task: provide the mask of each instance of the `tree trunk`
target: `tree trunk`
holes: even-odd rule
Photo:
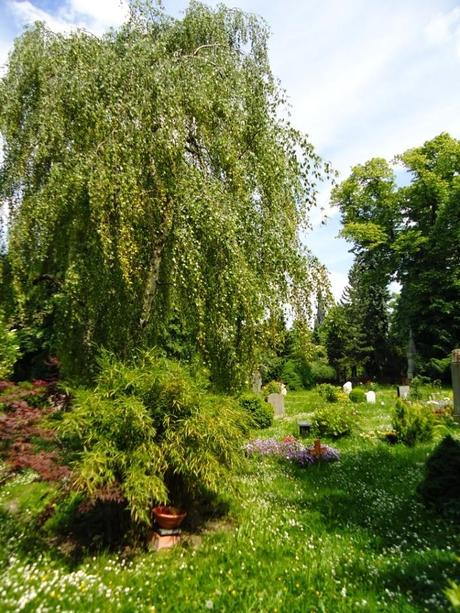
[[[173,214],[171,201],[167,196],[164,203],[163,218],[160,225],[159,237],[155,244],[153,251],[144,292],[142,312],[140,322],[140,327],[143,328],[149,323],[156,294],[164,248],[172,227]]]
[[[154,249],[152,260],[144,292],[144,295],[142,313],[140,323],[141,328],[144,328],[148,323],[150,319],[153,304],[156,292],[162,258],[163,244]]]

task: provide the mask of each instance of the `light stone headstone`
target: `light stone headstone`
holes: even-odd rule
[[[402,400],[406,400],[408,398],[410,391],[410,386],[404,385],[400,385],[402,386],[398,386],[397,390],[398,394],[398,397],[402,399]]]
[[[286,387],[282,382],[280,392],[283,396],[286,396],[287,394],[287,389]]]
[[[352,388],[352,383],[349,381],[347,381],[343,386],[343,391],[348,394],[351,392]]]
[[[275,415],[277,417],[281,417],[285,415],[284,408],[284,395],[280,393],[271,393],[267,398],[267,402],[273,406]]]
[[[454,412],[453,416],[456,422],[460,424],[460,349],[456,349],[452,351],[451,373],[452,377],[453,400],[454,404]]]
[[[376,402],[376,396],[375,392],[371,390],[372,391],[369,391],[365,394],[367,403],[375,404]]]
[[[262,378],[261,374],[259,370],[258,370],[253,373],[252,378],[252,391],[257,394],[261,392],[262,384]]]

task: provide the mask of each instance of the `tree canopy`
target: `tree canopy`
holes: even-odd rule
[[[394,327],[407,344],[411,330],[421,366],[429,374],[441,374],[443,359],[447,364],[451,350],[460,343],[460,315],[457,307],[460,301],[460,171],[460,142],[447,134],[441,134],[423,145],[409,150],[395,159],[395,164],[402,165],[409,179],[408,184],[398,187],[395,170],[385,160],[375,159],[353,168],[350,177],[333,191],[333,200],[341,209],[343,225],[343,234],[352,244],[357,260],[367,276],[367,285],[379,299],[371,302],[374,311],[380,303],[381,319],[385,319],[385,302],[380,299],[389,281],[394,278],[401,283],[401,294],[392,317]]]
[[[0,170],[0,204],[8,210],[4,270],[8,269],[9,312],[21,330],[40,331],[40,343],[58,355],[67,374],[78,375],[92,366],[97,349],[104,347],[123,357],[138,345],[159,345],[184,358],[198,352],[210,367],[215,381],[224,387],[245,379],[264,341],[265,322],[288,303],[294,306],[297,319],[308,317],[311,291],[324,279],[324,270],[300,245],[298,230],[308,222],[308,210],[315,197],[317,180],[328,171],[305,136],[294,129],[284,117],[285,96],[271,72],[267,55],[267,29],[262,19],[220,6],[216,11],[194,1],[180,21],[147,3],[132,9],[129,22],[99,38],[80,30],[69,35],[55,34],[38,22],[17,39],[0,87],[0,128],[5,154]]]

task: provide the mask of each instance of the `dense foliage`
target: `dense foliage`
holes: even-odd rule
[[[330,384],[325,383],[317,386],[316,390],[325,401],[332,403],[338,402],[340,398],[340,389]]]
[[[272,405],[265,401],[263,399],[260,395],[250,392],[246,392],[239,397],[239,403],[243,410],[248,413],[254,426],[261,429],[269,427],[273,424],[274,411]]]
[[[363,389],[357,388],[353,388],[350,392],[348,396],[350,401],[356,403],[360,403],[365,401],[366,399],[365,393]]]
[[[20,355],[20,349],[16,331],[9,328],[2,312],[0,309],[0,379],[4,379],[12,374],[14,366]]]
[[[426,461],[425,471],[425,475],[423,480],[418,487],[418,491],[425,502],[440,511],[446,513],[460,523],[460,442],[449,435],[440,442]]]
[[[59,405],[50,400],[55,396],[51,386],[45,382],[37,380],[32,383],[24,383],[17,385],[10,382],[0,382],[0,456],[4,461],[8,472],[14,472],[32,468],[44,481],[61,481],[70,474],[70,470],[63,460],[61,450],[57,447],[54,432],[46,422],[46,418],[53,414],[59,409]]]
[[[326,348],[319,343],[315,333],[303,322],[295,320],[289,330],[284,321],[277,322],[275,339],[277,340],[270,352],[266,351],[262,357],[262,371],[265,381],[272,379],[280,380],[291,390],[308,389],[319,383],[335,380],[336,371],[329,363]],[[332,305],[332,297],[328,291],[322,305],[325,311]]]
[[[264,398],[267,398],[270,394],[274,393],[278,394],[281,393],[281,383],[278,381],[272,380],[267,383],[263,386],[261,391]]]
[[[148,3],[138,3],[126,25],[99,38],[82,31],[66,35],[52,33],[42,25],[35,25],[17,39],[0,87],[0,131],[5,148],[0,174],[0,204],[8,210],[7,254],[9,313],[14,313],[17,326],[43,335],[40,343],[60,358],[64,372],[75,376],[88,371],[101,345],[123,357],[142,343],[161,346],[172,356],[187,360],[198,351],[206,361],[218,386],[226,387],[246,381],[268,336],[267,315],[280,313],[288,302],[303,321],[310,310],[310,294],[324,278],[324,269],[300,247],[298,232],[305,223],[324,166],[305,137],[283,119],[284,94],[271,74],[267,54],[267,27],[257,17],[220,6],[215,11],[193,1],[181,20],[172,19]]]
[[[342,313],[343,323],[336,317],[327,330],[327,346],[338,348],[339,354],[334,360],[352,365],[355,357],[344,342],[342,353],[336,339],[343,338],[343,330],[351,330],[358,340],[351,349],[360,351],[361,372],[370,377],[396,374],[411,337],[414,341],[419,370],[435,378],[447,377],[450,351],[458,344],[460,337],[460,317],[456,306],[460,299],[460,259],[458,247],[460,240],[460,141],[442,133],[432,140],[397,157],[395,163],[403,166],[410,180],[407,185],[399,186],[395,170],[385,160],[377,158],[353,168],[351,176],[333,191],[333,201],[342,212],[343,234],[352,244],[356,259],[353,274],[358,276],[358,282],[350,276],[350,310]],[[393,311],[389,317],[388,282],[394,278],[402,285],[400,297],[391,306]]]
[[[153,503],[190,503],[205,492],[218,492],[224,483],[226,488],[231,487],[231,475],[241,463],[242,434],[249,425],[249,418],[233,398],[209,395],[206,391],[208,383],[205,373],[192,372],[178,363],[158,356],[151,351],[138,355],[135,361],[126,363],[104,354],[100,362],[100,369],[95,390],[81,390],[77,392],[73,409],[66,413],[58,428],[59,435],[68,448],[74,448],[76,455],[74,488],[86,494],[90,501],[115,499],[125,501],[135,522],[149,523],[149,509]]]
[[[320,436],[324,436],[334,438],[338,438],[351,433],[356,424],[356,416],[347,402],[343,403],[329,403],[317,409],[314,414],[312,421],[312,425],[315,432]]]
[[[430,408],[423,405],[411,402],[406,402],[398,399],[392,417],[392,422],[393,428],[397,436],[397,440],[409,446],[412,446],[419,442],[430,441],[433,437],[434,419]]]

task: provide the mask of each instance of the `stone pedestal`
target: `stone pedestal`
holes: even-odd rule
[[[452,361],[451,365],[452,383],[453,394],[454,408],[454,418],[457,423],[460,423],[460,349],[455,349],[452,353]]]
[[[149,548],[152,549],[157,550],[170,548],[179,543],[181,534],[181,530],[177,529],[167,530],[159,528],[156,528],[152,534],[149,544]]]

